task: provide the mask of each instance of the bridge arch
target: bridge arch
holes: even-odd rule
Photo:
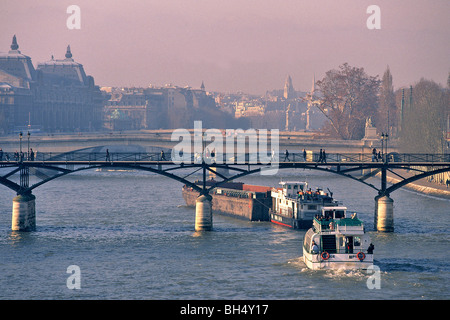
[[[52,176],[42,180],[32,185],[25,188],[19,184],[12,181],[4,177],[0,177],[0,184],[1,184],[15,191],[19,194],[25,194],[29,193],[36,188],[46,183],[56,179],[73,173],[95,169],[108,168],[124,168],[123,164],[117,166],[109,164],[97,164],[86,167],[82,167],[75,169],[71,170],[55,166],[49,166],[41,164],[37,164],[27,165],[27,167],[32,168],[40,168],[48,170],[59,172]],[[126,168],[150,172],[162,175],[172,179],[176,180],[185,184],[191,187],[200,192],[203,190],[195,184],[183,178],[173,174],[163,171],[149,167],[145,167],[137,165],[131,165]],[[18,172],[20,169],[15,169],[13,173],[8,176]]]

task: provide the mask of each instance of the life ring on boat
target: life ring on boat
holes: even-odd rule
[[[330,256],[328,252],[324,251],[325,252],[322,252],[321,256],[323,260],[328,260]]]
[[[362,253],[361,251],[357,253],[357,258],[361,261],[363,261],[365,259],[365,255],[363,251]]]

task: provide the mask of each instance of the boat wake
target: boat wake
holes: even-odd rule
[[[349,278],[358,280],[359,279],[366,279],[369,274],[368,274],[366,270],[347,268],[326,269],[312,270],[307,267],[303,259],[303,256],[288,260],[287,264],[297,269],[303,273],[309,273],[312,275],[320,275],[326,278],[332,279],[336,280],[336,279],[340,280],[342,279]]]
[[[361,279],[366,278],[368,275],[366,271],[365,270],[357,269],[343,268],[340,268],[336,269],[331,269],[325,270],[325,272],[324,277],[328,278],[337,279],[346,279],[344,278]]]

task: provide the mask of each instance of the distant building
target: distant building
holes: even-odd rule
[[[286,100],[296,99],[296,94],[294,89],[290,75],[289,74],[285,82],[284,89],[284,93],[283,95]]]
[[[315,74],[313,77],[311,91],[306,94],[303,100],[307,102],[307,107],[305,115],[306,125],[304,130],[308,131],[320,129],[325,122],[326,122],[326,118],[324,114],[318,109],[316,105],[320,103],[320,93],[316,91],[315,80]]]
[[[265,113],[264,105],[261,104],[255,101],[239,101],[241,102],[236,102],[235,107],[235,116],[236,118],[245,117],[250,117],[263,116]]]
[[[194,89],[190,87],[183,87],[174,86],[170,84],[163,87],[135,88],[102,88],[102,91],[109,97],[105,105],[104,110],[106,117],[105,122],[105,126],[111,130],[148,129],[163,129],[192,128],[195,120],[202,120],[204,127],[225,128],[233,128],[235,125],[235,120],[232,115],[219,109],[216,104],[214,96],[206,92],[203,81],[200,89]]]
[[[315,92],[315,79],[313,79],[313,85],[311,91],[307,93],[295,90],[293,85],[291,76],[288,75],[284,84],[284,88],[267,91],[265,95],[261,97],[252,97],[245,95],[230,97],[234,107],[235,112],[235,116],[241,119],[249,119],[251,127],[256,128],[278,129],[287,131],[316,130],[320,128],[326,119],[324,115],[314,106],[317,98],[317,92]],[[225,102],[225,97],[221,95],[215,99],[222,104],[223,108],[227,107],[232,103],[229,101]]]
[[[93,77],[86,75],[82,64],[74,62],[69,45],[64,58],[60,60],[52,58],[47,62],[39,63],[35,70],[30,58],[19,51],[16,37],[14,35],[11,46],[11,50],[7,53],[0,53],[0,133],[11,133],[15,131],[38,127],[45,132],[73,132],[101,130],[103,122],[102,117],[103,99],[99,87],[95,85]]]
[[[36,89],[35,83],[36,73],[30,57],[23,55],[19,50],[15,35],[12,40],[11,49],[8,53],[0,53],[0,133],[13,133],[15,126],[28,124],[33,110],[33,94]]]

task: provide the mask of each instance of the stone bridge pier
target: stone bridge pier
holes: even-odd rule
[[[387,191],[387,167],[383,166],[381,173],[381,188],[379,192],[379,195],[375,197],[374,225],[377,231],[384,232],[394,232],[394,201],[389,197],[389,193]]]
[[[212,230],[212,223],[213,225],[212,218],[212,197],[208,194],[202,194],[196,199],[195,212],[195,231],[208,231]]]
[[[382,232],[394,232],[394,200],[385,194],[384,196],[379,196],[375,197],[374,225],[377,231]]]
[[[31,193],[23,194],[19,195],[13,198],[12,221],[11,228],[14,231],[35,231],[36,227],[36,219],[35,200],[35,196]]]

